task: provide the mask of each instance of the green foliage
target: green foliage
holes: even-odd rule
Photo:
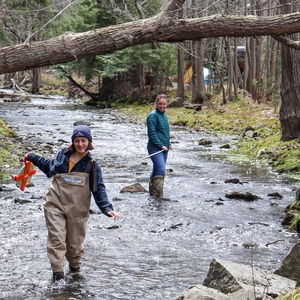
[[[300,222],[299,224],[300,220],[300,214],[297,215],[297,216],[292,219],[292,221],[291,225],[290,225],[288,230],[294,232],[298,231],[297,230],[298,227],[299,229]]]
[[[3,28],[0,28],[0,47],[3,47],[12,45],[12,43],[10,39],[8,37],[3,30]]]
[[[6,137],[17,137],[17,133],[8,127],[3,121],[3,120],[0,119],[0,134]]]
[[[67,32],[83,32],[95,29],[100,27],[98,23],[99,9],[97,6],[97,1],[91,0],[80,1],[77,5],[70,7],[67,14],[63,14],[56,20],[59,26],[53,27],[56,35],[61,34]],[[106,12],[106,14],[110,14],[110,12]]]
[[[300,289],[299,287],[297,288],[287,292],[280,296],[275,299],[282,300],[299,300],[300,298]]]
[[[2,167],[3,166],[9,162],[13,163],[11,164],[16,164],[17,162],[17,156],[13,154],[17,151],[16,150],[15,144],[9,142],[6,138],[10,138],[17,137],[17,134],[11,129],[0,119],[0,135],[2,136],[0,140],[0,178],[6,178],[8,175],[3,171],[4,172],[1,171]],[[5,138],[2,137],[4,136]]]
[[[155,47],[146,44],[132,47],[101,56],[90,57],[77,61],[71,62],[65,65],[65,70],[70,74],[75,71],[84,76],[87,81],[98,75],[105,77],[112,77],[118,74],[123,74],[133,69],[138,64],[143,64],[145,69],[153,71],[155,77],[174,75],[176,74],[176,63],[177,55],[176,48],[167,44],[156,44]],[[143,1],[139,9],[135,6],[133,1],[103,1],[85,0],[80,2],[74,7],[72,11],[60,18],[60,25],[56,33],[68,31],[81,32],[135,20],[140,18],[140,11],[142,11],[144,17],[149,17],[157,13],[161,5],[160,0]]]
[[[97,58],[99,69],[94,69],[95,72],[103,77],[112,77],[116,74],[128,72],[131,69],[137,64],[143,64],[144,68],[149,70],[153,70],[156,65],[154,77],[158,78],[167,72],[167,76],[176,74],[176,49],[171,45],[164,43],[157,45],[157,49],[153,49],[151,45],[148,44],[131,47],[126,49],[109,54],[101,56],[97,56]]]

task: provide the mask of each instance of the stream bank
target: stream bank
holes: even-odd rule
[[[116,210],[121,212],[124,218],[118,223],[100,214],[93,202],[89,221],[81,275],[75,278],[68,274],[66,286],[52,285],[51,272],[46,253],[46,229],[43,216],[43,198],[50,181],[39,170],[33,178],[34,185],[23,192],[16,188],[13,181],[2,182],[5,189],[0,191],[1,223],[1,241],[0,262],[2,266],[0,289],[4,299],[110,299],[139,299],[172,300],[189,286],[201,284],[206,276],[211,260],[215,258],[249,264],[271,271],[275,269],[297,240],[297,235],[285,231],[281,225],[285,207],[295,199],[295,182],[256,162],[229,161],[228,150],[219,147],[226,143],[235,144],[231,136],[219,136],[171,125],[174,148],[168,159],[165,193],[172,201],[158,202],[145,193],[119,193],[123,187],[137,182],[147,188],[152,163],[141,159],[147,155],[146,148],[147,136],[144,122],[131,122],[110,110],[101,110],[84,106],[74,101],[38,99],[33,99],[31,103],[1,103],[1,118],[19,134],[21,143],[50,157],[59,149],[69,143],[74,122],[80,120],[90,121],[95,147],[92,153],[101,165],[108,195]],[[225,198],[225,194],[232,191],[251,192],[261,196],[256,202]],[[202,138],[209,138],[212,142],[211,147],[199,146],[198,141]],[[238,178],[242,184],[224,183],[229,178]],[[282,199],[274,199],[268,194],[281,193]],[[255,243],[257,248],[245,247],[250,243]],[[9,171],[14,175],[18,168],[13,168]],[[26,199],[21,204],[15,199]]]

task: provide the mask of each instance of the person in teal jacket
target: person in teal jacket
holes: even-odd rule
[[[173,149],[170,140],[170,133],[169,124],[167,116],[165,112],[167,105],[167,96],[164,94],[162,94],[157,96],[155,104],[155,108],[147,117],[147,128],[148,138],[147,149],[152,161],[153,165],[153,169],[151,175],[150,174],[149,191],[150,195],[154,196],[160,200],[168,200],[169,198],[164,197],[163,191],[165,174],[166,172],[166,164],[168,155],[168,151]]]

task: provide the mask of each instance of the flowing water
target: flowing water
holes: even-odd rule
[[[74,122],[80,120],[90,121],[94,142],[93,157],[101,164],[104,180],[110,200],[123,217],[119,222],[100,214],[93,201],[91,209],[96,213],[90,215],[81,272],[77,276],[69,274],[66,265],[66,284],[52,283],[52,275],[46,252],[46,239],[47,233],[43,213],[43,198],[50,181],[39,169],[32,179],[34,187],[27,187],[23,193],[12,180],[5,181],[0,196],[1,245],[0,250],[0,299],[95,299],[112,300],[116,299],[163,300],[174,299],[189,286],[203,283],[211,262],[214,258],[253,265],[273,272],[296,241],[296,235],[286,232],[281,225],[285,207],[294,201],[296,183],[274,173],[257,163],[234,162],[228,157],[227,150],[221,150],[219,146],[225,143],[235,144],[231,137],[218,137],[177,127],[172,129],[174,151],[170,152],[167,164],[168,171],[165,181],[165,195],[170,196],[172,201],[156,201],[146,193],[119,193],[124,186],[139,183],[147,189],[152,166],[146,150],[147,137],[145,124],[125,121],[113,111],[96,109],[61,99],[42,99],[34,98],[31,103],[0,103],[0,117],[19,134],[23,141],[54,148],[43,155],[51,158],[57,150],[69,144]],[[257,202],[225,198],[225,194],[231,191],[251,192],[261,197]],[[199,138],[209,138],[213,142],[212,147],[198,146]],[[229,178],[238,178],[242,184],[228,184],[223,181]],[[274,199],[267,194],[278,192],[282,195],[283,199]],[[244,243],[256,243],[257,247],[246,248]],[[18,204],[17,198],[28,200]],[[13,175],[19,170],[8,169]]]

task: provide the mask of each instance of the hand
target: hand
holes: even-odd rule
[[[113,211],[110,211],[106,214],[110,217],[112,217],[115,219],[113,220],[117,220],[121,219],[121,215],[117,212]]]
[[[168,151],[168,148],[166,146],[162,146],[161,150],[162,149],[164,151]]]
[[[23,159],[23,161],[25,164],[27,160],[28,162],[27,157],[27,155],[30,153],[25,154],[25,155]]]
[[[173,146],[171,144],[169,147],[169,150],[173,150]]]
[[[27,161],[30,161],[26,158],[28,158],[28,154],[30,154],[30,152],[29,152],[26,154],[25,155],[23,159],[24,163]]]

